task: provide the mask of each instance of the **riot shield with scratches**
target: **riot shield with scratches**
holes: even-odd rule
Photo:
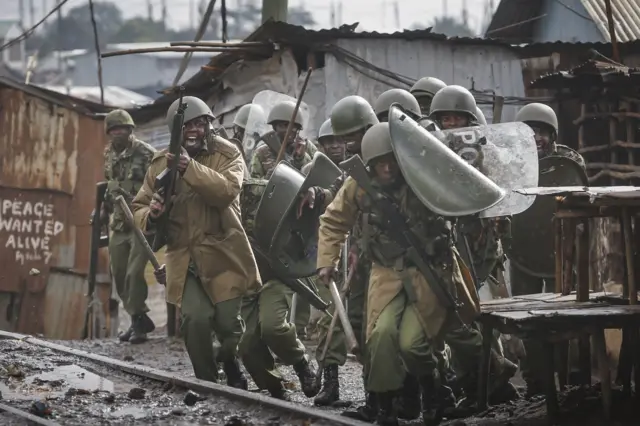
[[[535,202],[535,197],[526,196],[513,191],[518,189],[538,186],[538,155],[533,131],[528,125],[518,122],[506,123],[471,127],[442,131],[444,143],[471,165],[480,171],[506,192],[506,196],[497,204],[480,213],[480,217],[494,217],[518,214],[528,209]]]
[[[512,218],[511,223],[512,242],[508,257],[515,267],[532,276],[549,279],[555,277],[555,246],[553,218],[556,208],[555,196],[532,196],[535,200],[530,208]],[[539,164],[539,172],[538,187],[583,186],[588,185],[587,175],[577,162],[569,158],[560,156],[551,156],[540,159]]]
[[[389,126],[393,151],[406,182],[424,205],[437,214],[450,217],[465,216],[478,213],[499,203],[506,195],[505,191],[480,172],[463,160],[439,139],[408,116],[399,104],[392,104],[389,113]]]
[[[297,194],[289,203],[285,212],[282,216],[272,240],[269,252],[273,268],[279,275],[289,278],[298,278],[312,276],[316,271],[316,262],[319,218],[321,210],[304,208],[300,217],[298,217],[298,209],[302,197],[310,187],[317,186],[327,188],[343,173],[326,155],[320,152],[316,152],[307,175],[299,188]]]

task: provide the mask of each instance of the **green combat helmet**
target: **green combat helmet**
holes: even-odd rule
[[[251,103],[242,106],[235,115],[234,119],[233,124],[245,130],[250,116],[252,121],[257,123],[264,122],[264,111],[260,105]]]
[[[391,141],[389,126],[387,122],[376,124],[369,129],[363,137],[361,149],[363,162],[368,165],[373,160],[393,152]]]
[[[442,80],[432,77],[423,77],[416,82],[410,89],[410,93],[416,97],[425,96],[429,96],[433,97],[438,91],[447,86]]]
[[[184,117],[184,124],[194,119],[203,116],[207,116],[212,120],[216,119],[211,110],[204,101],[199,98],[192,96],[185,96],[181,99],[187,106]],[[179,99],[176,99],[171,105],[168,110],[166,118],[166,122],[171,132],[172,130],[174,116],[178,108],[179,103]]]
[[[120,126],[128,126],[135,127],[135,124],[130,114],[126,111],[122,109],[117,109],[108,113],[104,120],[105,132],[109,132],[112,128]]]
[[[558,129],[558,122],[557,117],[553,109],[547,105],[539,103],[531,103],[520,109],[515,118],[515,122],[532,122],[543,123],[552,127],[557,135]]]
[[[410,92],[403,89],[394,88],[384,92],[378,97],[374,103],[374,109],[378,119],[387,121],[386,120],[390,107],[394,103],[398,103],[408,112],[415,115],[415,117],[420,117],[421,113],[420,106],[416,98]]]
[[[284,101],[277,104],[273,107],[269,113],[267,120],[267,124],[272,124],[277,121],[290,122],[295,110],[296,103],[292,101]],[[300,111],[298,109],[294,122],[302,129],[304,125]]]
[[[443,88],[435,94],[432,102],[429,116],[434,118],[434,114],[450,112],[468,114],[474,121],[478,121],[477,112],[477,107],[474,96],[464,87],[456,85],[451,85]]]
[[[341,136],[346,135],[379,123],[374,110],[370,104],[363,98],[359,96],[352,95],[344,98],[337,102],[333,107],[331,111],[331,125],[335,136]]]
[[[327,119],[321,126],[319,130],[318,137],[318,142],[322,144],[323,138],[328,137],[334,136],[333,130],[331,124],[331,120]]]

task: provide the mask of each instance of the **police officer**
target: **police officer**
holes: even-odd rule
[[[362,97],[353,95],[343,98],[332,107],[330,118],[334,136],[346,144],[346,157],[361,153],[361,147],[362,139],[367,130],[379,122],[371,105]],[[364,355],[365,347],[363,322],[370,263],[358,245],[358,236],[361,232],[361,223],[356,223],[351,231],[349,242],[349,253],[350,265],[355,265],[356,269],[350,284],[348,299],[348,316],[356,336],[361,355]],[[332,201],[344,183],[344,177],[340,177],[330,188],[311,187],[302,201],[302,205],[324,210]],[[374,421],[377,413],[376,402],[373,394],[367,393],[366,404],[353,410],[346,410],[342,415],[366,421]],[[363,368],[363,376],[366,376],[366,364]],[[359,360],[365,362],[367,357],[363,357]]]
[[[253,146],[259,137],[258,135],[246,135],[246,129],[250,119],[254,127],[254,132],[258,129],[258,125],[264,122],[265,116],[263,109],[259,105],[250,103],[242,106],[235,115],[233,123],[233,135],[230,141],[234,143],[239,148],[246,163],[247,159],[244,144],[251,145],[251,149],[248,151],[253,151]],[[249,178],[247,166],[247,175],[244,177]],[[250,141],[244,139],[250,137]]]
[[[553,109],[547,105],[539,103],[533,103],[525,106],[517,113],[515,120],[523,122],[530,126],[534,132],[537,145],[539,159],[552,155],[563,156],[575,161],[585,170],[585,159],[577,152],[567,146],[557,143],[558,127],[557,117]],[[521,363],[520,367],[527,386],[527,397],[544,394],[545,390],[545,382],[541,379],[545,366],[540,362],[543,358],[543,349],[534,341],[524,340],[526,356]],[[519,265],[512,260],[510,264],[510,277],[512,285],[512,291],[514,295],[521,295],[542,293],[546,282],[547,288],[555,288],[555,283],[553,279],[545,279],[534,276],[524,270],[525,265]]]
[[[520,121],[526,123],[534,130],[538,151],[539,159],[551,155],[555,155],[564,156],[577,162],[582,168],[586,168],[584,159],[579,153],[567,146],[557,143],[558,129],[558,121],[554,110],[547,105],[539,103],[533,103],[525,106],[517,113],[515,121]]]
[[[398,425],[396,398],[403,385],[406,371],[418,378],[425,401],[436,399],[439,387],[439,373],[429,340],[436,338],[446,326],[447,312],[440,304],[422,274],[406,257],[406,253],[393,244],[389,233],[396,231],[386,227],[382,211],[377,208],[375,200],[362,190],[354,179],[349,178],[320,219],[318,251],[319,279],[326,283],[335,276],[343,237],[363,214],[371,218],[367,225],[370,229],[360,234],[361,243],[373,262],[369,282],[369,294],[366,313],[367,357],[368,371],[365,384],[368,391],[374,394],[378,404],[377,425]],[[453,249],[452,224],[428,210],[408,187],[402,176],[392,150],[388,123],[381,123],[369,128],[362,141],[362,159],[369,167],[374,187],[388,195],[401,208],[402,214],[421,232],[416,232],[425,251],[429,250],[432,265],[447,286],[465,286]],[[422,415],[426,425],[438,424],[443,413],[436,406],[426,404]],[[466,306],[475,305],[469,300],[460,300]]]
[[[239,198],[245,165],[240,152],[235,145],[213,134],[213,114],[205,102],[196,97],[184,96],[183,101],[187,105],[182,132],[182,151],[178,159],[178,176],[174,194],[164,194],[154,188],[155,179],[167,166],[173,155],[166,150],[156,154],[149,168],[142,187],[133,202],[134,217],[139,228],[151,236],[156,232],[161,215],[168,214],[166,257],[166,275],[156,277],[161,281],[166,281],[166,301],[181,307],[182,321],[181,329],[187,351],[197,378],[214,382],[218,380],[218,362],[222,362],[228,385],[247,390],[247,381],[240,369],[237,357],[238,345],[244,330],[241,314],[242,299],[258,292],[261,284],[255,260],[241,222]],[[167,115],[168,128],[172,130],[174,116],[180,103],[177,99],[169,108]],[[218,354],[214,356],[212,330],[221,344]],[[166,211],[165,198],[172,200],[170,211]]]
[[[250,167],[250,173],[252,178],[264,178],[268,179],[276,166],[275,161],[276,161],[280,144],[285,138],[287,128],[295,110],[295,103],[291,101],[284,101],[275,105],[269,113],[267,120],[267,124],[272,125],[273,131],[263,136],[265,143],[257,147],[251,160]],[[311,161],[312,156],[308,154],[309,144],[305,139],[301,138],[299,134],[303,127],[302,114],[298,111],[294,119],[294,124],[286,142],[285,157],[293,167],[299,170],[306,164]]]
[[[254,302],[255,308],[244,308],[243,317],[246,323],[246,330],[240,346],[240,351],[244,365],[259,388],[268,390],[273,397],[288,400],[290,395],[283,385],[283,377],[275,366],[274,354],[283,364],[292,365],[300,381],[301,388],[307,397],[314,397],[318,392],[315,381],[315,372],[305,352],[305,348],[297,335],[295,326],[288,321],[294,293],[274,272],[269,264],[269,259],[257,257],[261,275],[265,283]],[[268,180],[252,178],[244,182],[241,194],[241,208],[243,223],[252,246],[263,253],[268,253],[268,249],[260,248],[253,233],[257,211],[263,194],[268,184]]]
[[[415,96],[419,104],[423,115],[428,116],[430,112],[430,106],[433,98],[438,91],[447,85],[443,81],[433,77],[423,77],[416,82],[410,89],[410,93]]]
[[[476,274],[477,286],[487,280],[504,257],[501,239],[508,239],[508,219],[481,219],[474,216],[461,218],[457,225],[469,243],[473,265],[468,266]],[[430,118],[437,122],[443,130],[477,126],[485,117],[480,115],[473,95],[465,88],[455,85],[442,88],[434,97],[431,106]],[[472,360],[477,359],[480,353],[481,337],[479,332],[460,329],[446,334],[445,339],[453,351],[454,363],[461,374],[459,382],[464,389],[467,399],[461,408],[470,408],[476,404],[477,373]],[[492,351],[493,371],[497,373],[496,388],[510,400],[515,389],[507,382],[517,371],[517,366],[496,352]],[[500,345],[496,337],[494,346]]]
[[[108,185],[104,203],[105,213],[110,213],[110,229],[109,250],[111,270],[118,294],[126,311],[131,317],[131,327],[119,336],[120,341],[136,344],[147,340],[147,334],[154,330],[155,326],[146,313],[150,310],[145,303],[148,295],[148,289],[144,274],[147,259],[142,247],[126,220],[124,213],[114,199],[121,194],[129,205],[142,185],[148,168],[155,152],[154,148],[134,136],[135,123],[128,112],[119,109],[110,112],[105,119],[105,129],[109,142],[105,151],[105,159],[104,172]]]

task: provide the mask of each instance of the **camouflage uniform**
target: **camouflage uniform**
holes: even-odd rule
[[[111,142],[105,149],[104,174],[108,184],[105,196],[105,205],[110,214],[109,225],[110,229],[109,250],[112,276],[125,311],[131,316],[132,322],[130,329],[121,335],[121,340],[136,343],[147,339],[145,334],[156,328],[146,314],[149,310],[145,303],[148,293],[148,289],[144,274],[148,260],[142,246],[127,222],[124,213],[115,200],[121,194],[131,207],[131,202],[142,186],[149,165],[156,151],[153,147],[137,139],[130,133],[127,140],[119,152]],[[107,133],[115,127],[128,126],[133,130],[134,124],[129,114],[122,110],[114,110],[105,118],[105,129]]]
[[[272,396],[284,399],[288,397],[282,383],[283,379],[276,367],[272,351],[285,365],[292,365],[299,377],[302,389],[309,398],[316,395],[318,390],[314,386],[315,374],[312,370],[305,354],[305,347],[297,337],[295,326],[287,321],[294,292],[277,277],[264,259],[256,256],[261,277],[265,283],[261,289],[258,298],[259,309],[250,311],[245,317],[246,330],[240,345],[240,352],[245,366],[259,388],[268,390]],[[241,212],[244,227],[252,246],[256,247],[257,243],[253,235],[255,220],[260,201],[268,182],[264,179],[249,179],[244,182],[240,196]]]

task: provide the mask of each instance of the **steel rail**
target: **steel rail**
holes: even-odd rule
[[[321,410],[270,397],[252,392],[194,378],[182,377],[168,372],[99,355],[53,343],[26,335],[4,331],[0,331],[0,339],[18,340],[69,355],[92,361],[99,364],[134,375],[149,379],[171,384],[202,393],[212,394],[246,403],[252,403],[298,415],[309,419],[326,421],[333,425],[354,426],[369,426],[371,424],[329,413]]]
[[[60,424],[34,415],[23,410],[18,409],[7,405],[0,402],[0,412],[7,412],[25,419],[38,424],[46,426],[61,426]]]

